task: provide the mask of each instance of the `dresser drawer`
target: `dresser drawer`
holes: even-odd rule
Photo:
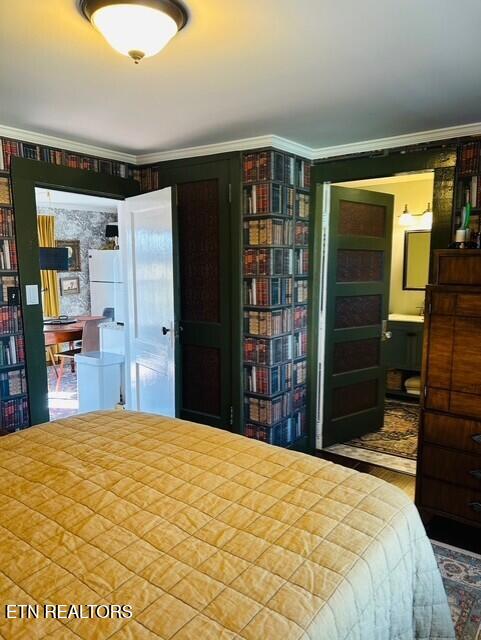
[[[428,476],[439,480],[443,480],[481,491],[481,455],[471,454],[461,452],[447,449],[426,443],[422,449],[421,472],[423,477]]]
[[[476,491],[475,489],[459,487],[443,482],[426,478],[423,478],[421,482],[420,499],[418,506],[432,509],[442,512],[447,515],[454,515],[481,525],[481,491]]]
[[[423,433],[424,441],[452,448],[463,451],[481,454],[481,422],[433,413],[426,411],[424,414],[424,420]]]

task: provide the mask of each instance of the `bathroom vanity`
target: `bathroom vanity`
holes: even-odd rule
[[[424,321],[424,317],[417,315],[390,314],[388,321],[388,331],[392,334],[386,345],[386,367],[388,371],[386,393],[402,397],[409,397],[404,388],[404,381],[411,376],[420,374],[421,369]]]

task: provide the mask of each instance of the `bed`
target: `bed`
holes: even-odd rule
[[[117,411],[79,415],[0,438],[0,638],[14,639],[135,639],[212,640],[240,638],[248,640],[381,640],[454,638],[449,609],[433,553],[414,505],[402,492],[380,480],[302,453],[285,450],[206,426],[147,414]],[[119,607],[131,607],[132,617],[119,615]],[[30,609],[11,605],[31,604]],[[50,616],[43,605],[50,603]]]

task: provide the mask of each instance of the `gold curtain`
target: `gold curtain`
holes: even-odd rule
[[[44,316],[49,316],[56,317],[60,315],[60,304],[58,278],[56,271],[46,270],[40,270],[41,280],[41,285],[43,293],[43,312]],[[55,217],[47,215],[38,215],[37,220],[38,238],[40,247],[56,247],[55,236]]]

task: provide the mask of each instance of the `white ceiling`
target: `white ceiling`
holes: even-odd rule
[[[113,212],[117,212],[119,201],[112,199],[71,192],[54,190],[50,189],[36,187],[35,194],[37,208],[52,207],[63,208],[77,210]]]
[[[469,0],[185,0],[190,13],[189,23],[162,52],[138,65],[113,51],[76,9],[76,0],[1,0],[0,17],[0,124],[133,153],[160,151],[267,134],[278,135],[315,148],[481,121],[481,83],[478,78],[481,61],[481,1]]]

